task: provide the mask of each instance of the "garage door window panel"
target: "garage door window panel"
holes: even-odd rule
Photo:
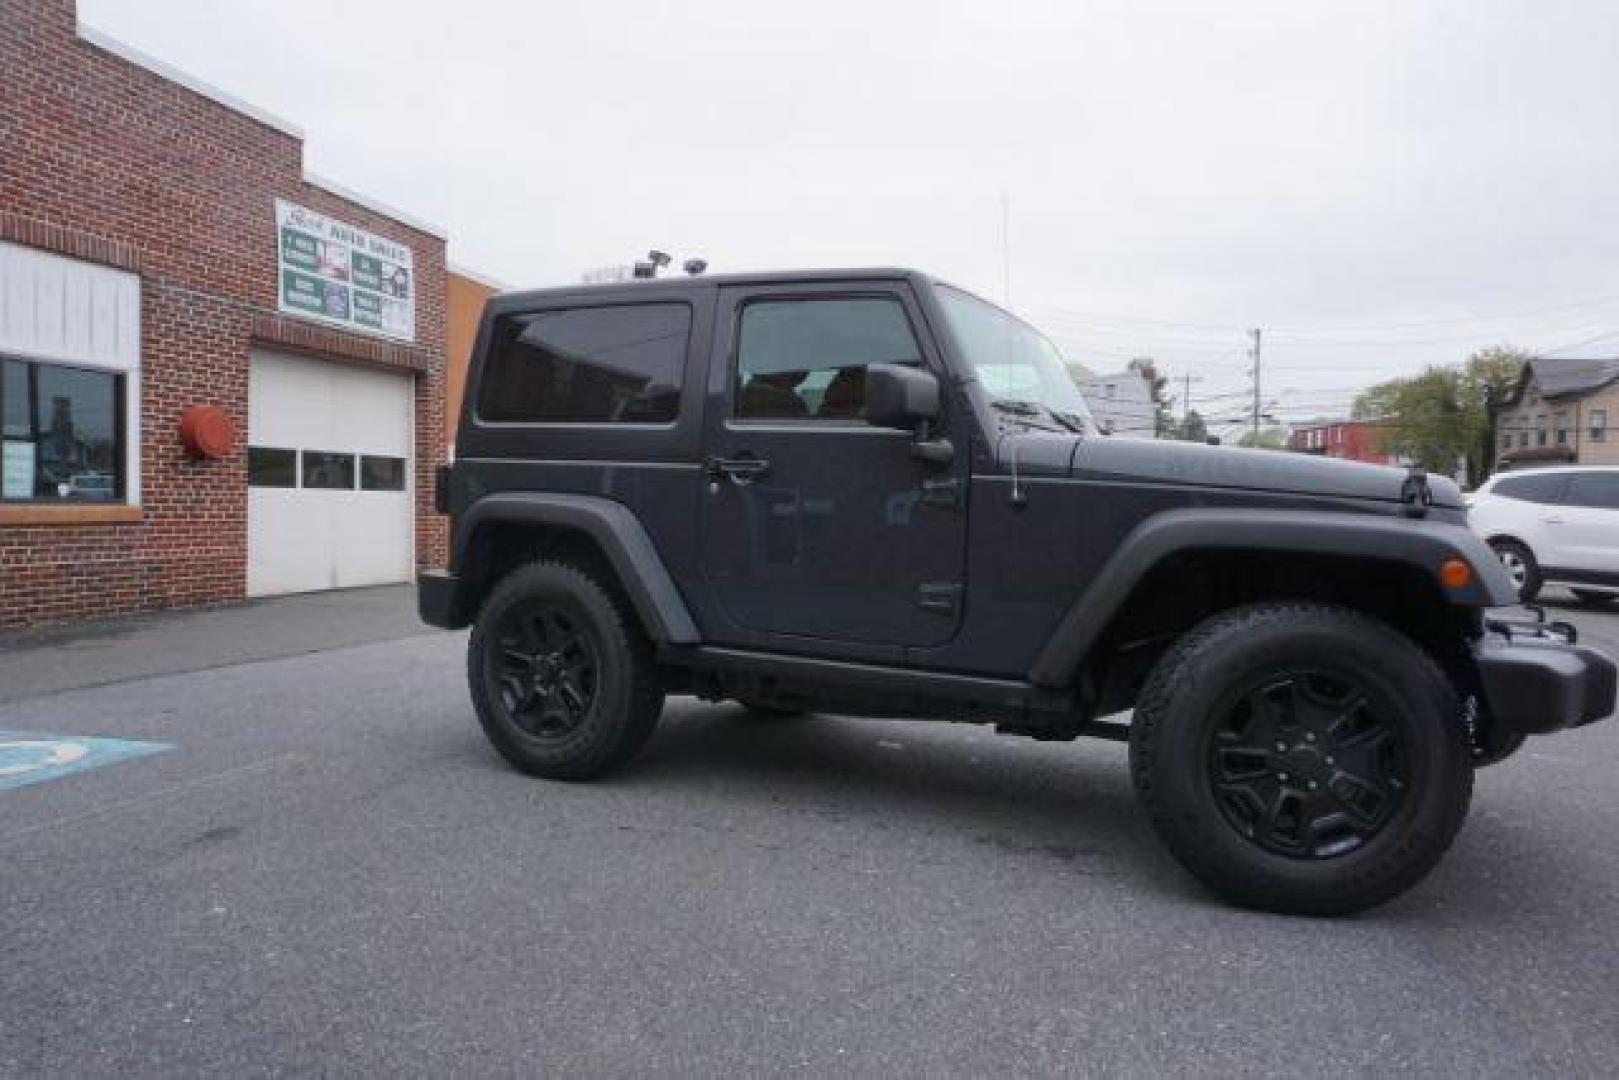
[[[406,463],[403,458],[386,456],[362,455],[361,460],[361,489],[368,491],[384,491],[397,492],[404,491],[406,487]]]
[[[250,486],[268,488],[296,488],[298,484],[298,468],[297,451],[293,449],[264,447],[248,447],[248,482]]]
[[[684,304],[663,303],[561,310],[501,320],[496,329],[498,343],[483,378],[479,399],[478,419],[488,423],[558,423],[669,424],[676,420],[690,333],[690,309]]]
[[[122,501],[125,489],[124,375],[107,371],[5,358],[0,363],[0,499],[10,503],[105,503]]]
[[[325,451],[304,450],[301,455],[302,463],[302,488],[316,490],[351,490],[355,489],[356,465],[356,455]]]

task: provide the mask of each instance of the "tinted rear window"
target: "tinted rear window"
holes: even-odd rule
[[[495,344],[483,374],[478,403],[479,419],[495,422],[606,423],[666,423],[675,420],[683,378],[691,314],[686,304],[661,303],[561,310],[504,319],[495,326]]]
[[[1491,493],[1501,496],[1536,503],[1556,503],[1568,481],[1568,475],[1563,473],[1539,474],[1534,473],[1506,477],[1496,481]]]
[[[1599,473],[1573,475],[1569,481],[1569,486],[1563,501],[1566,505],[1602,509],[1619,509],[1619,474]]]

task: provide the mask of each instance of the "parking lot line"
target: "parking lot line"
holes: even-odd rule
[[[9,731],[0,731],[0,791],[59,778],[78,772],[172,749],[165,744],[111,738]]]

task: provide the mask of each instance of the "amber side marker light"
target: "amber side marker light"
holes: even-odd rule
[[[1470,564],[1461,558],[1451,557],[1441,563],[1438,570],[1438,576],[1442,585],[1449,589],[1461,589],[1469,585],[1473,579],[1473,572]]]

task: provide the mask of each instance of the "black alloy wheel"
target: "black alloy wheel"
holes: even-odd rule
[[[526,733],[540,739],[556,739],[573,733],[584,721],[595,700],[599,668],[599,649],[586,627],[563,609],[542,600],[528,599],[508,608],[496,629],[498,651],[494,657],[501,703],[515,725]]]
[[[1297,859],[1328,859],[1353,851],[1377,835],[1398,810],[1410,781],[1397,725],[1375,705],[1372,692],[1348,675],[1317,670],[1300,670],[1269,678],[1238,693],[1214,724],[1208,759],[1211,781],[1223,819],[1242,836],[1268,852]]]
[[[531,775],[557,780],[581,780],[603,775],[629,760],[650,737],[663,707],[664,691],[651,644],[628,605],[611,581],[589,567],[540,560],[512,570],[496,584],[483,603],[468,642],[467,675],[477,719],[494,747],[516,768]]]
[[[1179,638],[1157,662],[1139,696],[1131,725],[1130,763],[1135,787],[1156,832],[1184,867],[1219,895],[1242,906],[1299,915],[1344,915],[1377,906],[1413,886],[1440,858],[1465,820],[1473,783],[1472,757],[1457,689],[1432,655],[1395,627],[1357,611],[1313,601],[1259,602],[1212,615]]]

